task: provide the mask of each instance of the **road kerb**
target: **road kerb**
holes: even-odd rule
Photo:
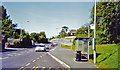
[[[62,65],[68,68],[68,70],[70,70],[70,66],[65,63],[51,54],[48,52],[46,53],[49,55],[58,62]]]

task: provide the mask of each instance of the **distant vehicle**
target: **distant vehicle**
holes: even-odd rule
[[[49,49],[51,47],[47,44],[45,45],[46,49]]]
[[[52,43],[56,46],[58,44],[55,42]]]
[[[37,46],[36,45],[35,51],[37,52],[42,51],[46,51],[46,49],[45,44],[41,44]]]
[[[55,46],[56,45],[52,43],[51,46]]]

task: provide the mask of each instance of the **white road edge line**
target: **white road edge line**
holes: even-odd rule
[[[68,69],[69,70],[71,70],[69,65],[68,65],[54,56],[48,52],[46,53],[48,54],[54,59],[62,65],[66,66]]]
[[[52,49],[49,51],[54,51],[56,48],[56,47]]]

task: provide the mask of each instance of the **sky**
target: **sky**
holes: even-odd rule
[[[70,29],[76,29],[76,30],[82,26],[83,25],[87,23],[89,23],[90,19],[90,13],[94,4],[94,2],[3,2],[2,4],[4,5],[7,10],[7,14],[10,15],[10,19],[14,20],[13,21],[13,23],[17,23],[18,24],[18,28],[21,28],[30,33],[34,32],[38,33],[44,31],[48,39],[49,38],[53,36],[57,36],[61,30],[61,27],[66,26]]]

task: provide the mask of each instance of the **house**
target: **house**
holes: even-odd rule
[[[63,26],[61,31],[62,33],[63,34],[68,33],[66,34],[70,33],[70,35],[74,36],[76,32],[76,30],[72,29],[70,30],[68,27],[64,26]]]
[[[70,30],[70,33],[71,35],[75,35],[76,31],[77,30],[72,30],[74,29]]]
[[[67,33],[68,29],[68,27],[64,26],[62,28],[63,34],[66,33]]]

